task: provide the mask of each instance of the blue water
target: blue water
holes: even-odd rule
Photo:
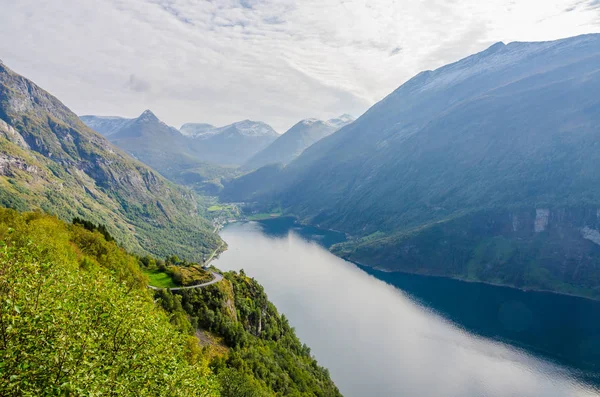
[[[458,397],[493,396],[598,396],[600,357],[600,302],[546,293],[530,292],[440,278],[381,272],[363,268],[334,256],[325,248],[344,239],[343,234],[298,225],[289,217],[269,221],[234,224],[226,227],[221,234],[230,247],[214,264],[224,270],[244,270],[263,285],[271,300],[289,319],[302,341],[309,345],[320,364],[329,368],[332,378],[345,396],[454,396]]]

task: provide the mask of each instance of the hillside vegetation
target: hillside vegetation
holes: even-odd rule
[[[127,249],[140,253],[150,253],[161,256],[175,254],[191,259],[200,259],[203,253],[209,253],[219,246],[220,238],[212,232],[211,224],[201,216],[207,212],[205,203],[191,191],[174,185],[146,166],[117,149],[104,138],[84,125],[79,118],[57,99],[30,81],[12,71],[0,62],[0,205],[22,210],[41,209],[67,220],[79,217],[105,225],[112,235]]]
[[[299,342],[284,316],[279,315],[259,284],[241,274],[228,273],[224,281],[205,289],[189,290],[175,296],[166,290],[154,292],[147,289],[148,280],[142,270],[156,266],[158,258],[131,256],[113,241],[106,241],[104,228],[77,219],[78,224],[67,224],[54,217],[38,212],[21,213],[8,209],[0,209],[0,395],[30,396],[59,395],[180,396],[339,396],[326,370],[322,369],[310,355],[310,350]]]
[[[268,299],[261,285],[241,272],[226,272],[223,282],[201,289],[191,289],[179,291],[174,295],[164,291],[157,292],[156,296],[166,310],[176,315],[187,315],[194,326],[206,332],[221,336],[225,345],[229,347],[229,354],[212,360],[210,366],[218,376],[223,386],[223,395],[234,397],[279,395],[286,396],[342,396],[330,379],[328,371],[317,364],[310,354],[310,348],[300,342],[286,318],[278,313],[275,307]]]
[[[200,353],[194,338],[177,331],[170,323],[167,315],[155,306],[146,290],[146,279],[140,271],[136,258],[127,254],[113,243],[105,240],[101,233],[88,231],[82,227],[66,224],[53,217],[35,213],[20,214],[15,211],[1,209],[0,214],[0,353],[2,364],[0,368],[0,395],[127,395],[150,396],[213,396],[218,394],[218,383],[208,368],[208,362]]]

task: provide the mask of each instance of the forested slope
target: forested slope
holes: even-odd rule
[[[227,273],[226,280],[205,289],[187,290],[176,296],[165,290],[154,292],[147,288],[148,280],[141,269],[157,262],[156,258],[131,256],[115,243],[103,227],[78,219],[85,226],[64,223],[55,217],[39,213],[22,213],[0,208],[0,395],[108,395],[131,396],[340,396],[326,369],[319,367],[306,346],[300,343],[287,321],[268,300],[261,286],[243,274]]]

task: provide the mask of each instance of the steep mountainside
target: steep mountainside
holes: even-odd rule
[[[0,64],[0,204],[22,210],[40,208],[68,220],[81,217],[107,225],[111,233],[126,247],[139,252],[149,252],[161,255],[171,251],[188,258],[198,257],[219,247],[220,238],[212,232],[211,224],[200,216],[202,210],[194,194],[170,183],[152,170],[118,150],[104,138],[84,125],[77,116],[54,97],[30,81]]]
[[[229,198],[281,203],[284,208],[308,221],[351,233],[358,239],[337,248],[338,253],[363,263],[386,268],[506,283],[543,289],[568,290],[563,284],[594,289],[600,285],[593,281],[600,270],[600,258],[597,217],[600,213],[600,153],[597,149],[600,139],[600,35],[588,35],[553,42],[496,44],[485,51],[434,71],[423,72],[400,87],[353,123],[305,150],[302,155],[269,180],[270,188],[236,189],[249,186],[237,181],[224,195]],[[522,265],[521,279],[499,276],[509,263]],[[548,261],[548,247],[553,247],[553,261]],[[432,253],[439,253],[438,265],[433,264]]]
[[[191,147],[190,138],[185,136],[176,129],[159,120],[150,110],[146,110],[138,118],[128,119],[117,117],[83,116],[81,118],[89,127],[106,136],[111,142],[159,172],[170,180],[193,187],[198,192],[216,195],[222,186],[220,180],[224,177],[231,177],[235,174],[232,169],[227,169],[214,164],[206,163]]]
[[[268,164],[281,163],[285,165],[297,157],[307,148],[316,142],[333,133],[354,120],[350,115],[343,115],[338,118],[327,121],[323,121],[315,119],[309,119],[303,120],[296,124],[267,147],[256,154],[248,161],[244,164],[243,168],[248,169],[256,169]]]
[[[248,120],[244,120],[223,127],[213,128],[205,124],[186,124],[182,128],[186,135],[190,136],[190,144],[195,153],[203,160],[225,166],[238,166],[244,164],[247,160],[258,152],[266,147],[280,136],[267,124]]]

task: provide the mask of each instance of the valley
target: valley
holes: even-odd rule
[[[230,224],[223,229],[222,236],[230,248],[214,264],[225,270],[237,270],[243,261],[245,274],[260,279],[270,297],[296,327],[299,337],[309,343],[316,358],[331,371],[331,376],[345,396],[438,395],[464,397],[488,395],[497,396],[596,396],[600,387],[598,372],[600,353],[595,342],[600,329],[600,302],[585,299],[456,281],[451,279],[375,271],[368,267],[359,267],[329,253],[327,247],[344,240],[343,234],[301,225],[289,217],[274,220]]]
[[[282,396],[521,396],[592,397],[600,393],[600,95],[600,34],[587,34],[550,41],[497,43],[452,63],[415,74],[356,118],[331,105],[309,118],[297,118],[297,109],[269,118],[281,132],[233,106],[219,114],[165,107],[154,109],[182,127],[172,127],[149,108],[133,117],[95,113],[79,116],[56,97],[0,61],[0,395],[123,395],[257,397]],[[146,108],[160,102],[159,92],[130,75],[129,81]],[[297,93],[306,103],[318,101],[308,77],[322,66],[300,69],[286,62],[306,79]],[[241,4],[240,12],[252,12],[253,6]],[[174,7],[162,10],[180,19]],[[346,104],[337,93],[328,99]],[[191,93],[182,89],[178,104]],[[351,83],[336,80],[336,90]],[[404,53],[396,46],[390,56]]]
[[[246,201],[254,211],[267,212],[274,206],[304,223],[342,231],[353,237],[331,249],[340,257],[378,269],[447,277],[598,298],[600,269],[599,221],[598,164],[597,139],[600,105],[595,88],[599,81],[600,36],[593,34],[549,42],[496,44],[486,50],[439,69],[418,74],[380,101],[354,122],[314,144],[286,166],[267,166],[229,181],[219,196],[226,201]]]

